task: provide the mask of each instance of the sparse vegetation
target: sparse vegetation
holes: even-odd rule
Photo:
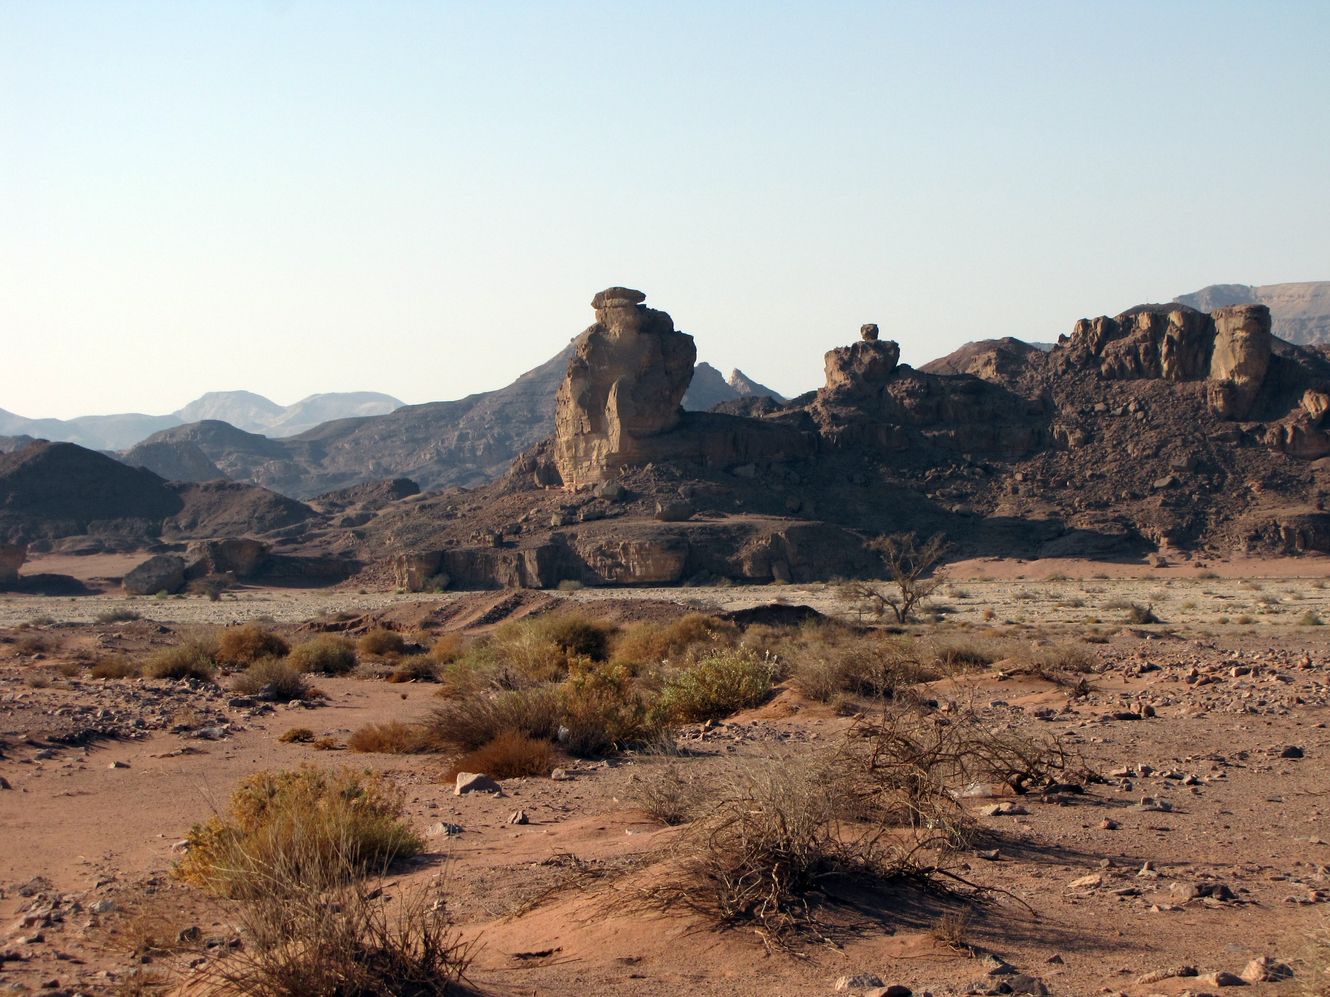
[[[382,657],[401,654],[405,651],[406,643],[402,635],[395,631],[382,627],[377,627],[368,631],[360,637],[357,643],[357,648],[361,654]]]
[[[226,628],[217,638],[216,660],[221,664],[233,666],[245,666],[265,658],[283,658],[289,653],[290,647],[284,639],[264,627],[252,623],[243,626]]]
[[[886,584],[867,581],[848,582],[844,593],[858,601],[880,619],[889,608],[897,624],[904,624],[912,618],[916,609],[929,599],[943,581],[935,572],[951,549],[942,533],[922,542],[914,533],[881,536],[869,545],[881,555],[889,580]]]
[[[142,672],[147,677],[161,679],[192,679],[202,681],[211,681],[217,668],[215,643],[205,638],[189,638],[174,646],[161,649],[150,656],[143,665]]]
[[[89,669],[90,677],[101,679],[125,679],[139,676],[141,667],[123,655],[113,655],[97,657]]]
[[[559,703],[557,691],[551,686],[515,690],[508,690],[447,700],[433,708],[425,722],[430,742],[443,750],[450,748],[475,751],[505,732],[517,732],[536,739],[553,740],[558,733]]]
[[[141,614],[134,610],[124,607],[104,610],[94,617],[94,622],[101,625],[105,625],[124,622],[130,622],[142,619]]]
[[[389,675],[387,680],[391,683],[427,682],[433,683],[438,681],[438,666],[431,657],[424,655],[417,655],[404,659]]]
[[[254,661],[247,669],[232,680],[232,689],[240,694],[280,702],[287,702],[312,699],[315,694],[304,673],[287,660],[267,656]]]
[[[394,861],[419,853],[424,844],[405,821],[401,793],[382,776],[346,768],[330,771],[305,767],[294,771],[260,772],[244,780],[233,794],[227,812],[192,828],[187,837],[189,849],[174,871],[179,878],[223,896],[259,901],[272,894],[288,875],[312,886],[329,888],[366,872],[386,870]]]
[[[354,752],[369,753],[407,754],[426,753],[433,750],[426,730],[421,725],[390,721],[365,725],[352,732],[347,742],[348,749]]]
[[[505,731],[483,746],[457,758],[445,774],[444,781],[453,781],[460,772],[482,772],[496,779],[501,779],[549,775],[556,763],[556,754],[550,741],[538,738],[533,738],[516,731]]]
[[[289,661],[301,671],[331,675],[342,675],[355,669],[357,661],[354,646],[345,638],[330,634],[323,634],[292,648],[289,654]]]
[[[713,654],[666,677],[661,702],[664,715],[681,722],[690,722],[721,718],[743,709],[758,705],[770,694],[777,675],[777,665],[774,659],[749,649],[736,649]]]
[[[310,743],[314,741],[315,735],[312,729],[305,727],[296,727],[288,730],[278,737],[279,743]]]

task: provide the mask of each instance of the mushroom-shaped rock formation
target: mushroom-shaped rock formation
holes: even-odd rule
[[[567,375],[557,394],[555,462],[565,486],[575,488],[612,479],[621,467],[651,459],[644,441],[676,428],[682,416],[681,403],[692,377],[697,352],[692,337],[676,330],[668,313],[645,307],[643,292],[615,286],[596,294],[592,302],[597,321],[580,336]]]

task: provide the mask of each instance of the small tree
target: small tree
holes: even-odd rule
[[[890,608],[897,622],[902,624],[908,621],[917,607],[929,598],[943,581],[933,573],[951,549],[943,534],[937,534],[922,543],[916,534],[912,533],[885,535],[870,542],[868,546],[880,554],[888,573],[890,585],[861,581],[849,583],[848,592],[870,604],[879,618]]]

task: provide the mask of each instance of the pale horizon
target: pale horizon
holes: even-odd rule
[[[822,355],[874,321],[916,366],[979,338],[1053,341],[1078,320],[1224,283],[1269,284],[1328,279],[1330,72],[1322,55],[1330,9],[1314,3],[928,4],[513,4],[498,8],[451,4],[255,2],[214,5],[0,2],[0,126],[7,137],[0,160],[0,317],[10,360],[0,408],[33,419],[119,413],[168,414],[208,391],[249,390],[285,405],[315,393],[375,390],[415,404],[496,389],[549,359],[591,322],[590,296],[607,285],[635,286],[697,341],[699,359],[793,395],[822,383]]]

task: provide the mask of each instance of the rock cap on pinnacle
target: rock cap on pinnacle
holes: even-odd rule
[[[595,309],[618,306],[632,306],[644,302],[646,298],[646,294],[638,290],[615,286],[598,292],[593,298],[591,306]]]

